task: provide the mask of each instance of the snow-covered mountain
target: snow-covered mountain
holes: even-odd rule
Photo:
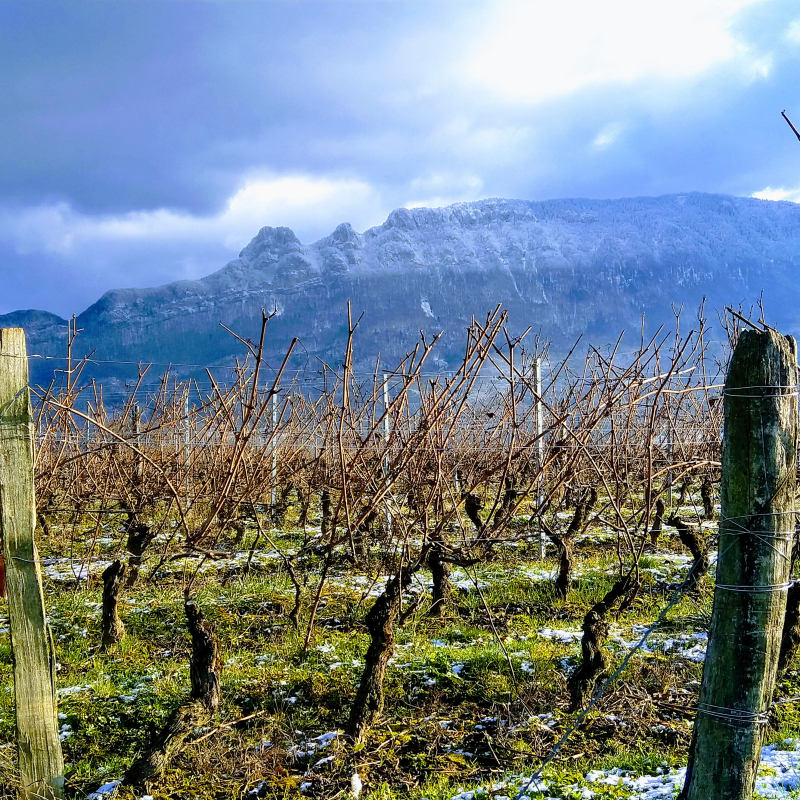
[[[183,281],[149,289],[112,290],[79,316],[81,351],[96,349],[97,359],[217,364],[242,350],[219,322],[246,336],[255,335],[262,307],[280,309],[269,329],[269,351],[277,356],[296,335],[309,353],[337,362],[344,341],[348,298],[356,316],[364,312],[357,340],[357,353],[363,364],[373,364],[378,352],[388,364],[405,354],[423,328],[428,334],[444,331],[436,363],[442,369],[460,360],[466,324],[501,303],[508,309],[513,329],[534,328],[563,350],[581,333],[597,345],[616,337],[623,327],[639,331],[643,312],[650,326],[673,320],[672,306],[683,306],[691,316],[704,295],[711,310],[726,303],[755,302],[763,289],[770,318],[788,333],[800,328],[796,275],[800,262],[800,206],[791,203],[694,193],[649,199],[528,201],[495,199],[434,209],[395,210],[384,224],[359,234],[346,223],[318,242],[304,246],[288,228],[263,228],[234,261],[200,281]],[[60,355],[67,323],[43,312],[17,312],[0,317],[0,326],[22,324],[28,329],[31,350]]]

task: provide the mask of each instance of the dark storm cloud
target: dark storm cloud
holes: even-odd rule
[[[95,212],[176,206],[200,213],[214,210],[232,193],[242,172],[261,167],[283,170],[341,168],[337,154],[323,145],[329,139],[339,140],[380,125],[382,80],[367,64],[377,58],[387,33],[394,37],[419,21],[420,7],[401,4],[358,4],[70,3],[0,3],[0,74],[4,123],[0,129],[0,196],[27,204],[54,197],[66,199],[80,209]]]
[[[677,0],[669,9],[615,0],[599,13],[595,4],[503,3],[324,2],[320,3],[1,3],[0,12],[0,271],[5,281],[0,313],[22,307],[44,307],[64,314],[81,310],[107,289],[203,275],[233,257],[262,224],[290,225],[305,242],[320,237],[346,219],[360,229],[379,223],[396,205],[444,203],[488,197],[612,197],[698,190],[749,194],[766,189],[786,195],[800,188],[800,146],[778,115],[784,106],[800,120],[800,11],[793,2],[755,2],[732,16],[722,0]],[[600,37],[614,44],[587,67],[580,61]],[[692,25],[698,26],[697,41],[681,39]]]

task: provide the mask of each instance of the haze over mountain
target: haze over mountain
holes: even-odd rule
[[[154,288],[110,290],[78,317],[78,353],[94,350],[96,360],[192,364],[228,364],[243,348],[219,323],[251,338],[257,333],[262,307],[279,309],[268,329],[268,350],[272,359],[282,354],[293,337],[299,337],[307,354],[338,364],[346,336],[346,303],[350,299],[355,317],[363,313],[356,340],[358,364],[371,369],[379,352],[385,365],[393,365],[413,346],[422,328],[428,335],[445,331],[432,366],[444,370],[461,360],[466,325],[500,303],[508,310],[511,328],[518,331],[530,326],[563,352],[581,333],[597,346],[614,339],[624,327],[637,337],[645,313],[649,328],[674,321],[672,307],[684,306],[687,330],[704,295],[710,312],[726,303],[754,303],[763,289],[770,322],[793,334],[800,326],[796,277],[800,259],[800,205],[721,195],[691,193],[653,198],[534,201],[492,199],[434,209],[397,209],[383,224],[359,234],[347,222],[314,244],[303,245],[289,228],[263,227],[235,260],[200,281],[181,281]],[[0,326],[25,326],[31,353],[64,355],[67,321],[43,311],[20,311],[0,317]],[[130,367],[101,365],[95,374],[108,377],[130,375]],[[40,362],[34,377],[42,379],[49,364]]]

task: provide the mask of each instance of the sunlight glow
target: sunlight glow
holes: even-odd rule
[[[78,213],[66,203],[43,205],[25,209],[0,211],[0,239],[12,242],[19,253],[43,252],[66,255],[100,242],[169,241],[213,242],[238,252],[264,225],[298,227],[310,225],[329,234],[342,220],[352,220],[352,224],[360,229],[382,222],[386,214],[377,191],[367,183],[353,180],[341,180],[295,176],[250,179],[229,199],[226,208],[218,214],[210,216],[196,216],[183,212],[166,209],[135,211],[120,215],[93,217]]]
[[[749,57],[747,49],[735,39],[730,30],[731,18],[744,7],[760,0],[675,0],[669,3],[642,2],[638,0],[607,0],[601,3],[590,0],[564,0],[558,3],[537,2],[503,2],[495,10],[495,21],[475,49],[469,54],[464,70],[467,80],[511,100],[532,103],[578,91],[589,86],[620,83],[627,84],[646,78],[683,79],[697,75],[722,62]]]
[[[800,201],[800,186],[793,189],[773,188],[769,186],[761,190],[752,194],[752,197],[759,199],[766,200],[779,201],[783,200],[796,203]]]

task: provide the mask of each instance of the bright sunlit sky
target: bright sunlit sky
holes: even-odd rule
[[[435,206],[490,197],[533,199],[573,197],[603,198],[699,191],[800,201],[800,144],[779,115],[784,108],[800,129],[800,0],[546,0],[479,2],[56,2],[0,2],[0,312],[39,307],[63,315],[82,311],[106,290],[203,276],[230,261],[263,225],[289,225],[303,242],[313,242],[346,220],[360,231],[381,223],[396,206]]]

